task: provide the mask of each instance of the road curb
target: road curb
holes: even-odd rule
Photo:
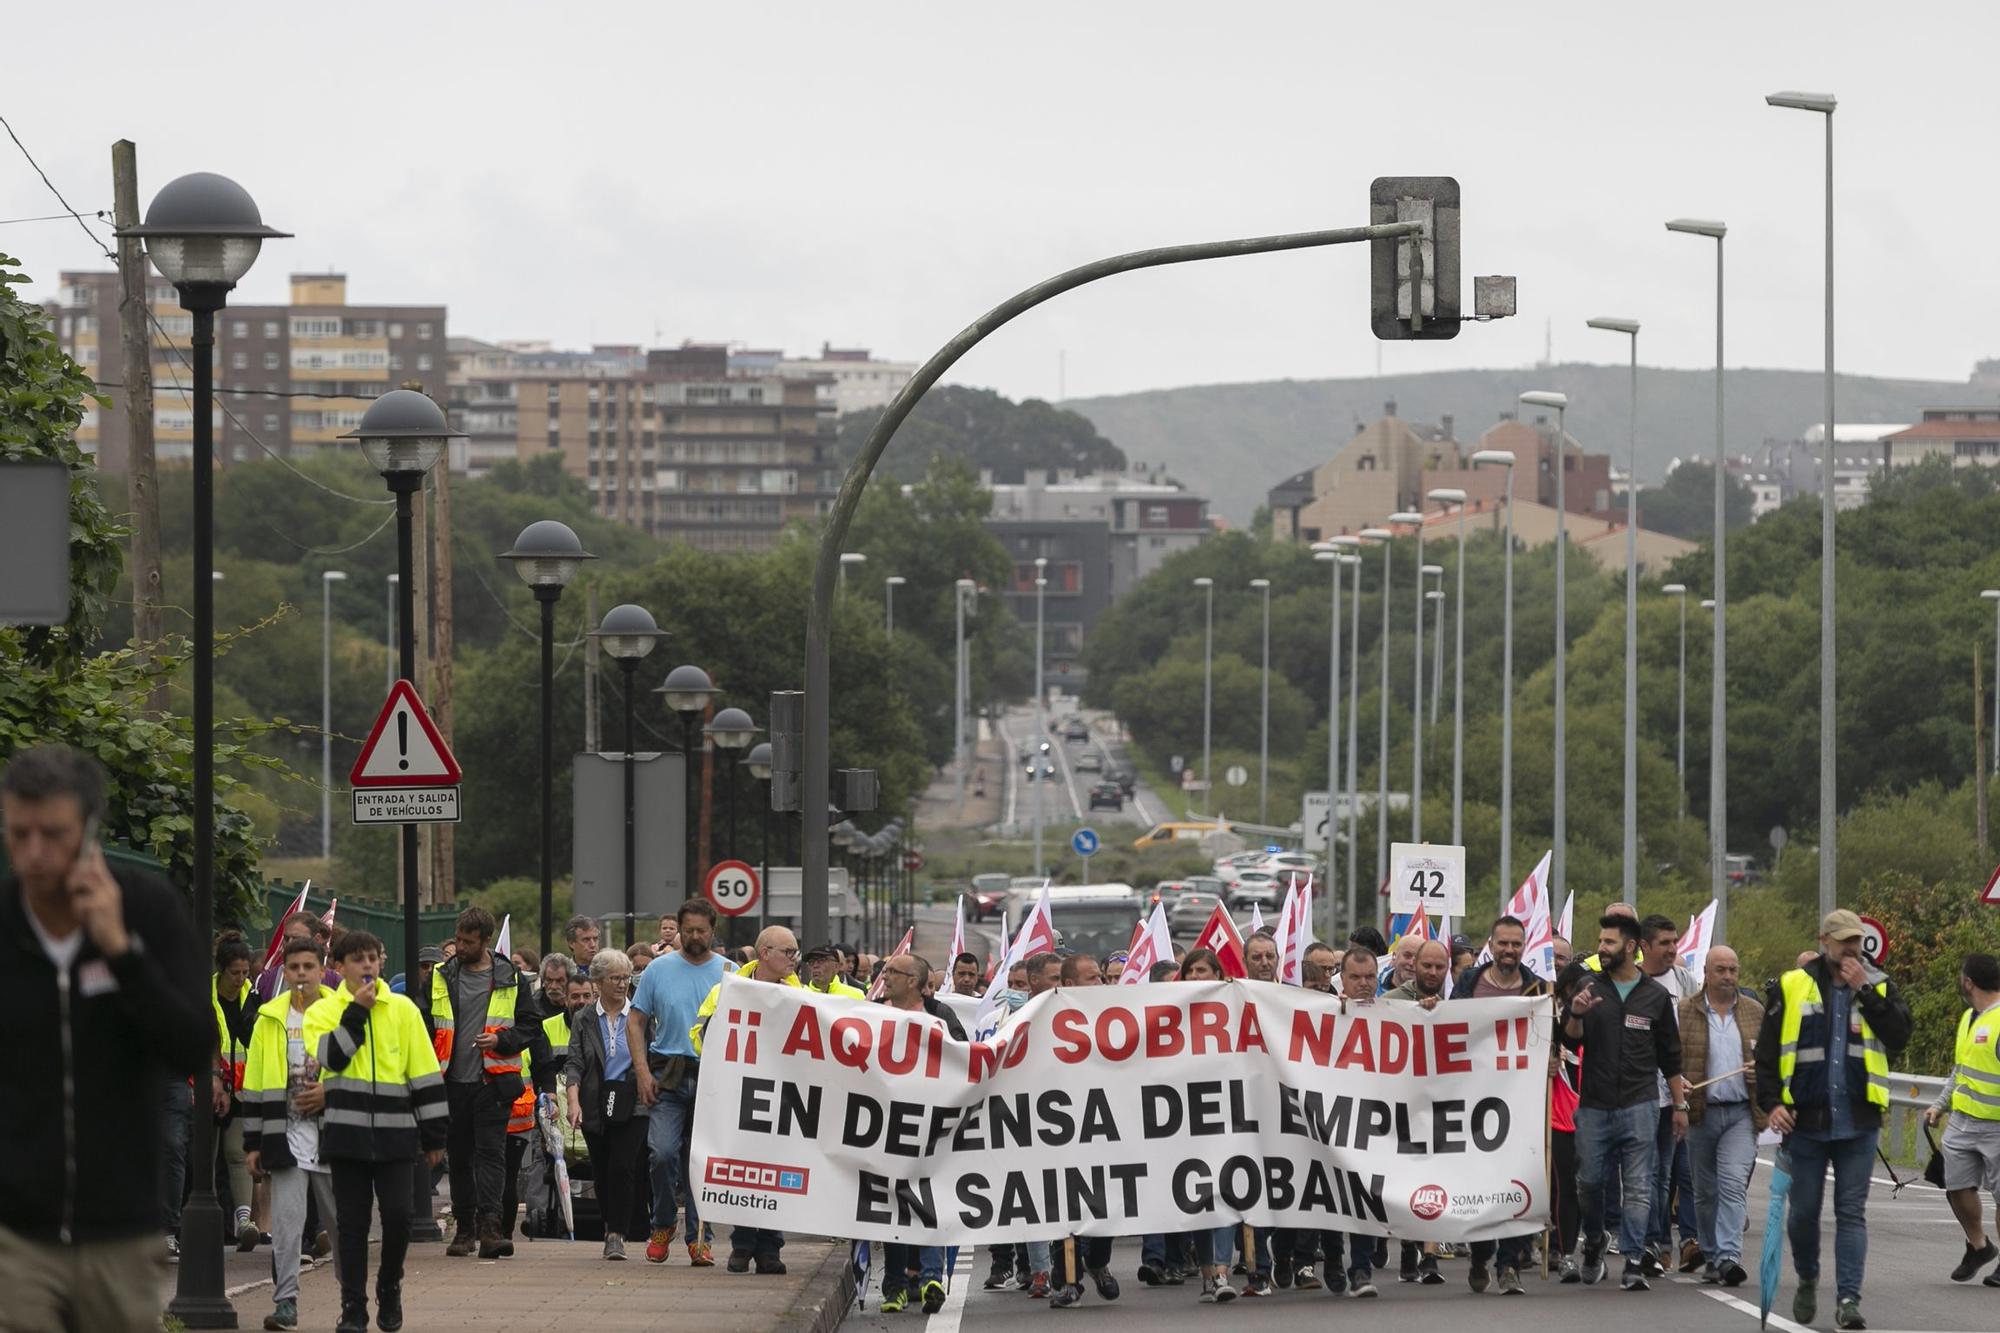
[[[783,1315],[776,1327],[784,1333],[831,1333],[841,1324],[854,1301],[856,1285],[851,1243],[836,1240],[831,1250],[807,1280],[799,1302]]]

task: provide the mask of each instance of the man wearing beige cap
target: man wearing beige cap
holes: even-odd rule
[[[1817,1316],[1821,1206],[1829,1163],[1835,1176],[1837,1327],[1846,1331],[1866,1329],[1859,1304],[1867,1254],[1866,1204],[1883,1111],[1888,1105],[1889,1059],[1906,1045],[1913,1029],[1910,1012],[1893,983],[1862,953],[1863,926],[1857,914],[1840,908],[1826,915],[1820,926],[1820,954],[1780,977],[1777,999],[1766,1012],[1756,1051],[1756,1096],[1773,1129],[1786,1137],[1793,1182],[1788,1230],[1798,1281],[1792,1319],[1807,1325]]]

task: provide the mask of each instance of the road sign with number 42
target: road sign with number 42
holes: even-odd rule
[[[1404,914],[1423,909],[1432,922],[1442,915],[1462,917],[1465,909],[1464,847],[1449,845],[1392,843],[1390,857],[1389,908],[1392,913]]]

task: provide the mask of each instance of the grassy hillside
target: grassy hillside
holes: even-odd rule
[[[1198,386],[1066,402],[1062,406],[1086,416],[1131,459],[1165,463],[1174,476],[1212,499],[1214,511],[1237,523],[1246,523],[1271,486],[1297,471],[1324,461],[1361,425],[1381,415],[1385,401],[1395,400],[1402,418],[1431,423],[1451,413],[1459,440],[1471,443],[1528,389],[1554,389],[1570,395],[1569,430],[1591,450],[1623,454],[1626,436],[1629,369],[1619,366],[1564,364],[1549,368],[1450,371],[1353,379]],[[1640,477],[1656,483],[1673,458],[1713,451],[1713,373],[1641,368]],[[1820,419],[1822,376],[1812,371],[1738,369],[1725,377],[1726,419],[1730,451],[1745,452],[1770,439],[1792,439]],[[1840,376],[1836,413],[1841,422],[1914,422],[1924,406],[1993,402],[1994,391],[1953,382]]]

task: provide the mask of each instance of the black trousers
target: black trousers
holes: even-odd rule
[[[620,1124],[608,1124],[600,1131],[583,1130],[588,1148],[596,1196],[606,1232],[624,1234],[622,1230],[634,1214],[633,1195],[636,1182],[636,1166],[645,1146],[648,1123],[646,1117],[636,1115]]]
[[[377,1290],[400,1287],[410,1238],[413,1157],[405,1157],[394,1160],[375,1162],[335,1158],[330,1161],[337,1220],[340,1282],[343,1306],[365,1306],[367,1290],[368,1243],[371,1214],[379,1202],[382,1232]]]
[[[1574,1251],[1577,1243],[1581,1219],[1577,1179],[1575,1134],[1571,1131],[1552,1130],[1550,1138],[1551,1159],[1550,1164],[1554,1221],[1560,1253],[1567,1255]]]
[[[1055,1281],[1058,1285],[1081,1286],[1085,1271],[1095,1271],[1107,1267],[1111,1259],[1112,1237],[1079,1237],[1051,1242],[1051,1260],[1055,1273]],[[1083,1271],[1074,1271],[1070,1263],[1071,1250]]]
[[[506,1135],[504,1176],[500,1212],[500,1222],[503,1235],[512,1238],[519,1208],[519,1175],[528,1144],[529,1136],[535,1133],[534,1128],[517,1133],[511,1132]]]
[[[499,1221],[505,1189],[507,1124],[513,1096],[501,1101],[499,1084],[446,1083],[450,1119],[447,1144],[452,1211],[462,1227],[484,1216]]]

